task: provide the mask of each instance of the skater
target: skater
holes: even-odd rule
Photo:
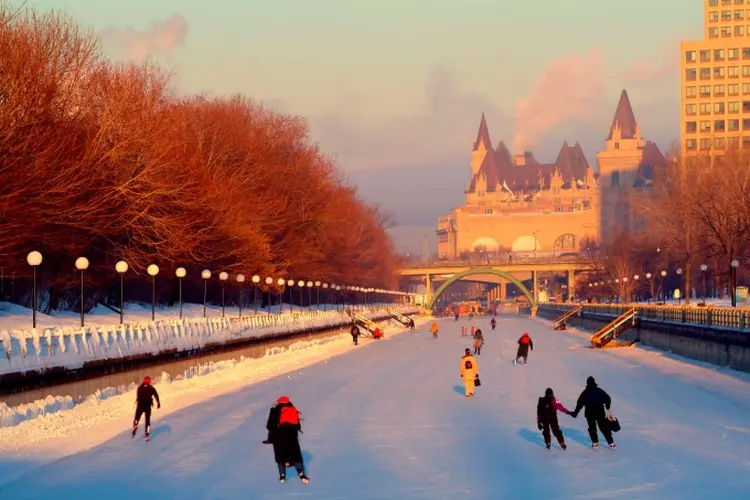
[[[287,397],[282,395],[277,401],[275,406],[270,409],[269,415],[266,427],[268,431],[268,440],[263,442],[273,444],[274,458],[278,466],[280,483],[284,483],[286,478],[286,468],[293,464],[301,481],[306,484],[310,481],[305,474],[304,465],[298,435],[301,431],[300,414]]]
[[[132,439],[136,436],[139,423],[141,416],[145,413],[145,437],[146,441],[150,441],[150,431],[151,427],[150,422],[154,398],[157,404],[157,409],[160,409],[160,401],[158,393],[151,384],[151,377],[145,376],[142,383],[137,389],[136,396],[136,407],[132,432]]]
[[[494,331],[496,327],[496,323],[497,323],[494,317],[493,318],[491,321],[491,330]]]
[[[533,351],[533,342],[528,333],[529,332],[524,332],[524,334],[519,338],[518,343],[519,345],[514,363],[518,363],[518,362],[522,357],[526,365],[527,361],[529,350]]]
[[[461,315],[457,312],[456,312],[454,317],[454,321],[458,322],[459,320],[459,315]]]
[[[465,397],[473,397],[475,388],[475,380],[478,376],[478,365],[476,359],[471,354],[471,350],[466,347],[465,353],[461,360],[460,375],[463,380],[465,388]]]
[[[586,383],[586,387],[580,395],[575,409],[570,416],[576,418],[581,409],[585,408],[584,415],[588,424],[588,430],[592,443],[592,449],[598,450],[598,441],[597,424],[606,441],[612,449],[616,448],[609,423],[606,416],[605,409],[609,411],[611,404],[611,397],[602,389],[598,387],[594,377],[589,376]]]
[[[472,325],[471,327],[471,331],[470,333],[472,338],[474,338],[475,337],[476,327]]]
[[[376,327],[373,333],[373,338],[376,339],[382,339],[384,335],[379,327]]]
[[[409,326],[411,331],[415,331],[415,323],[413,319],[410,319],[409,322]]]
[[[438,332],[439,328],[436,322],[433,322],[430,328],[430,330],[434,338],[436,339],[438,335]]]
[[[557,415],[558,410],[559,411],[571,416],[571,412],[564,407],[555,397],[551,388],[547,388],[544,397],[540,397],[538,401],[537,412],[537,420],[538,428],[542,431],[547,450],[551,448],[551,438],[550,431],[555,437],[563,450],[567,448],[562,431],[559,426]]]
[[[360,331],[357,325],[355,323],[351,328],[350,332],[351,336],[352,336],[354,345],[357,346],[358,344],[358,338],[360,335]]]
[[[474,336],[474,354],[477,355],[481,355],[481,349],[484,343],[483,335],[481,329],[476,329]]]

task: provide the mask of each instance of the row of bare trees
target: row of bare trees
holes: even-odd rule
[[[23,258],[32,249],[44,254],[42,274],[51,290],[62,289],[77,278],[72,264],[78,256],[87,256],[91,263],[89,288],[106,296],[106,284],[112,280],[116,260],[125,259],[135,275],[144,276],[146,267],[154,262],[172,274],[175,267],[184,266],[195,276],[202,267],[254,275],[300,278],[377,287],[392,286],[396,258],[385,230],[387,219],[377,207],[365,205],[331,160],[310,139],[306,122],[301,118],[273,112],[245,97],[214,98],[178,95],[166,73],[151,65],[117,64],[103,56],[97,38],[62,15],[13,10],[0,4],[0,264],[4,276],[30,274]]]
[[[676,158],[657,170],[653,184],[635,206],[636,215],[645,223],[640,231],[621,234],[605,248],[600,249],[604,272],[597,278],[605,282],[599,293],[609,293],[627,298],[639,294],[658,295],[661,288],[680,289],[682,297],[689,301],[693,289],[701,295],[707,292],[703,288],[732,292],[737,284],[737,277],[745,279],[750,253],[750,151],[734,149],[722,155],[706,156],[684,159]],[[589,241],[584,245],[591,249],[597,245]],[[650,282],[644,279],[649,272],[653,275]],[[662,278],[661,271],[667,271],[667,276]],[[628,277],[628,281],[623,284],[622,277]],[[639,275],[640,280],[633,280],[634,275]]]

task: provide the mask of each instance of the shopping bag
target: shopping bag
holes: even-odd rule
[[[607,419],[609,423],[610,429],[610,430],[615,433],[620,431],[621,430],[621,426],[619,420],[615,417],[613,416],[611,412],[608,412]]]
[[[474,383],[475,387],[481,386],[481,381],[478,375],[475,378]]]

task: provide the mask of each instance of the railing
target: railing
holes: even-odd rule
[[[642,320],[669,323],[699,325],[714,328],[724,328],[736,330],[745,330],[750,329],[750,311],[743,309],[724,307],[688,307],[651,305],[621,304],[583,304],[583,312],[587,314],[593,314],[611,317],[618,317],[632,308],[636,309],[638,318]],[[541,310],[567,312],[580,304],[564,303],[558,304],[544,303],[539,305]]]
[[[556,330],[563,324],[571,317],[576,314],[581,312],[583,308],[581,304],[567,311],[561,316],[553,322],[553,329]]]
[[[597,260],[576,256],[565,257],[557,256],[524,257],[481,258],[461,259],[444,260],[414,261],[404,263],[404,268],[439,267],[480,266],[530,265],[545,264],[595,265],[597,264]]]
[[[591,341],[593,347],[598,348],[603,347],[613,340],[615,340],[618,335],[618,328],[631,321],[635,324],[635,318],[637,315],[637,308],[631,307],[619,316],[613,321],[602,328],[598,332],[592,336]]]

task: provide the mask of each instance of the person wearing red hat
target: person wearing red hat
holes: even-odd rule
[[[529,332],[524,332],[524,334],[519,338],[518,343],[519,347],[518,348],[516,357],[513,363],[517,364],[522,357],[525,365],[528,359],[529,349],[533,352],[533,342],[528,333]]]
[[[159,396],[156,390],[151,384],[151,378],[147,375],[143,380],[142,384],[138,387],[136,395],[136,407],[132,432],[132,439],[136,435],[141,416],[145,414],[145,437],[146,441],[150,441],[150,421],[154,398],[157,404],[157,409],[160,409],[160,401]]]
[[[275,406],[270,409],[269,415],[266,427],[268,431],[268,438],[263,444],[272,444],[274,449],[274,459],[278,466],[280,483],[285,483],[287,467],[293,464],[301,481],[306,484],[310,481],[306,475],[298,435],[301,431],[300,413],[286,396],[282,396],[277,401]]]

